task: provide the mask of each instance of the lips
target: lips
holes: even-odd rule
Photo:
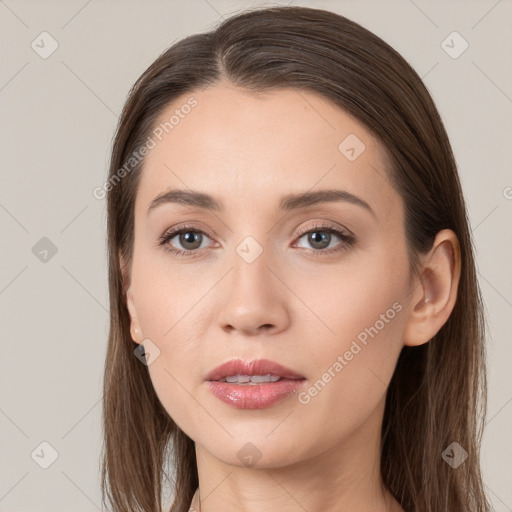
[[[238,359],[233,359],[217,367],[206,376],[205,383],[213,395],[226,404],[237,409],[266,409],[285,401],[285,399],[299,392],[307,383],[305,377],[296,372],[277,363],[264,359],[249,361]]]
[[[305,378],[304,376],[275,362],[264,359],[250,361],[246,361],[241,359],[233,359],[222,364],[214,369],[206,376],[205,381],[221,381],[227,377],[231,377],[239,375],[250,376],[261,376],[268,375],[280,377],[281,379],[296,380]]]

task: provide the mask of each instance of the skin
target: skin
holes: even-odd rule
[[[459,246],[453,231],[442,230],[429,253],[423,256],[421,278],[410,275],[406,247],[403,200],[388,182],[385,150],[361,123],[316,93],[290,89],[255,95],[226,82],[177,98],[160,116],[163,122],[193,95],[198,105],[147,155],[136,199],[134,253],[129,272],[127,295],[133,339],[139,343],[148,338],[161,352],[148,369],[157,395],[173,420],[195,442],[202,511],[269,511],[379,512],[403,510],[383,486],[379,470],[379,440],[387,388],[402,347],[424,344],[442,327],[453,309],[460,272]],[[229,359],[271,359],[307,377],[307,388],[320,379],[365,328],[371,327],[396,302],[403,307],[307,405],[293,395],[264,410],[238,410],[214,397],[203,380],[208,372]],[[282,194],[333,188],[346,190],[368,202],[375,214],[348,202],[323,203],[310,208],[285,213],[277,208]],[[198,190],[212,195],[224,203],[224,212],[212,212],[178,204],[164,204],[147,214],[152,199],[173,187]],[[187,222],[204,236],[195,257],[181,258],[165,251],[157,242],[166,231]],[[297,237],[298,228],[314,226],[316,221],[332,224],[353,233],[358,241],[338,252],[327,252],[346,243],[333,234],[324,254],[312,256],[313,244],[307,233]],[[252,236],[264,251],[249,264],[235,250],[246,236]],[[350,134],[356,134],[366,149],[352,162],[337,147]],[[236,453],[249,442],[256,446],[261,457],[253,468],[246,466]],[[178,234],[167,244],[187,251]]]

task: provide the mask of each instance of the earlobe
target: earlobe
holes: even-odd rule
[[[404,346],[418,346],[431,340],[446,322],[450,315],[456,302],[458,286],[461,272],[460,247],[455,233],[451,230],[445,229],[438,233],[431,249],[424,258],[421,273],[421,283],[416,282],[412,296],[411,307],[404,333]]]

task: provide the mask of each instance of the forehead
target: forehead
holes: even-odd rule
[[[162,111],[150,135],[155,144],[145,159],[137,197],[137,208],[147,210],[153,198],[170,188],[189,188],[209,193],[232,207],[259,208],[264,204],[277,203],[282,196],[294,192],[330,188],[340,188],[371,201],[375,210],[388,210],[391,204],[400,199],[388,181],[387,174],[389,165],[386,153],[380,143],[356,118],[315,92],[289,89],[257,94],[226,84],[184,94],[177,98]]]

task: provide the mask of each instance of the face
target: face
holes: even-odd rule
[[[178,110],[180,114],[146,157],[136,198],[134,248],[127,299],[136,338],[157,355],[148,367],[157,396],[178,426],[208,453],[225,463],[242,466],[241,449],[258,448],[259,466],[280,466],[305,460],[354,439],[354,435],[380,423],[386,390],[402,347],[410,286],[402,199],[388,182],[386,154],[375,138],[359,122],[318,94],[285,90],[256,96],[226,83],[180,97],[160,115],[163,124]],[[205,378],[215,367],[232,359],[252,360],[264,359],[279,363],[302,377],[291,393],[258,408],[239,408],[216,397]],[[194,202],[154,201],[158,196],[177,189],[208,194],[219,209],[203,208]],[[290,200],[295,196],[329,190],[344,191],[323,201]],[[244,396],[249,385],[234,397]]]

